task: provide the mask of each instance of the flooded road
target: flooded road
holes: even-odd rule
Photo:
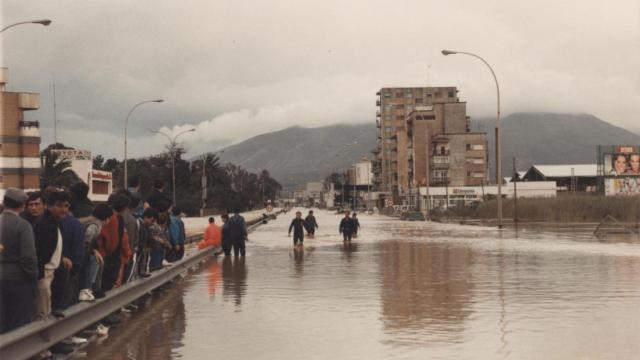
[[[292,241],[286,234],[293,211],[251,233],[246,261],[221,258],[210,261],[197,273],[156,295],[119,327],[102,344],[89,347],[87,359],[383,359],[632,359],[640,357],[640,243],[599,242],[591,237],[552,233],[499,231],[492,228],[400,221],[380,216],[359,216],[362,229],[359,238],[345,246],[338,234],[339,215],[317,210],[319,228],[314,239],[306,239],[304,253],[291,251]]]

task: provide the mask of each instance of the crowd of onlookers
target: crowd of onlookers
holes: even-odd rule
[[[182,258],[186,236],[180,210],[173,205],[160,180],[155,182],[151,194],[143,201],[138,180],[132,178],[128,190],[119,190],[110,195],[106,203],[94,204],[87,198],[89,187],[83,182],[74,184],[67,189],[50,188],[26,194],[20,189],[10,188],[5,192],[0,220],[1,233],[0,244],[0,333],[4,333],[35,320],[55,316],[64,316],[63,310],[80,301],[91,301],[105,296],[106,292],[139,277],[147,277],[150,273]],[[96,332],[106,331],[105,324],[99,324]],[[82,339],[74,338],[68,342],[82,342]]]

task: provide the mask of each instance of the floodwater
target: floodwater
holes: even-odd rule
[[[247,260],[220,258],[207,262],[201,270],[152,298],[99,345],[92,345],[87,356],[92,359],[516,359],[640,359],[640,242],[604,242],[584,235],[502,231],[492,228],[401,221],[380,216],[359,216],[362,228],[359,238],[346,246],[338,234],[339,215],[316,211],[320,228],[315,239],[306,239],[304,252],[294,252],[286,233],[293,211],[263,226],[249,236]]]

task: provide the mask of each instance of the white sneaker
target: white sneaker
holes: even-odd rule
[[[163,267],[167,267],[172,265],[174,264],[165,260],[164,259],[162,263]]]
[[[98,324],[97,328],[96,329],[96,334],[100,336],[105,336],[107,335],[109,331],[109,327],[106,326],[102,324]]]
[[[61,342],[68,344],[78,345],[87,343],[89,341],[85,338],[77,337],[78,336],[74,336],[67,338]]]
[[[79,301],[94,301],[95,299],[90,289],[84,289],[79,292]]]

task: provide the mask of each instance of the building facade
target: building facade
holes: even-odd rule
[[[64,171],[74,171],[78,177],[89,186],[89,199],[93,201],[106,202],[113,189],[112,178],[112,173],[107,171],[97,170],[92,168],[93,164],[91,152],[87,150],[69,149],[52,149],[51,152],[58,155],[60,159],[69,160],[71,164],[70,168]]]
[[[466,103],[459,100],[456,87],[421,87],[419,88],[382,88],[377,94],[377,106],[378,146],[374,151],[377,160],[373,167],[375,178],[374,182],[378,189],[393,195],[395,201],[408,195],[419,186],[470,186],[487,184],[487,151],[486,134],[470,132],[470,120],[466,113]]]
[[[0,196],[4,195],[4,190],[12,186],[27,191],[33,191],[40,188],[40,145],[39,122],[25,120],[24,112],[39,109],[39,93],[13,92],[5,91],[5,86],[8,80],[8,70],[0,67],[0,192]]]

